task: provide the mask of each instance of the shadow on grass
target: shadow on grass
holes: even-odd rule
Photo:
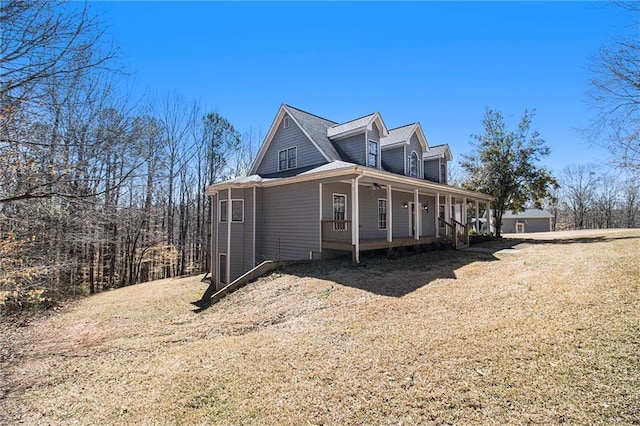
[[[474,262],[489,262],[500,260],[495,255],[498,251],[511,249],[521,250],[534,245],[545,244],[583,244],[628,239],[640,239],[640,236],[618,235],[613,234],[578,237],[540,239],[513,237],[497,239],[472,245],[469,249],[457,250],[433,250],[428,246],[401,247],[393,250],[390,255],[385,251],[365,252],[361,254],[361,264],[355,265],[351,262],[350,253],[343,258],[329,260],[300,262],[283,267],[279,272],[303,278],[310,277],[333,282],[379,295],[391,297],[401,297],[411,293],[439,279],[456,279],[455,271]],[[192,312],[199,313],[210,307],[210,303],[201,301],[194,304],[198,307]]]
[[[640,235],[624,235],[609,234],[605,235],[583,236],[577,237],[555,238],[544,239],[522,238],[502,238],[495,241],[517,241],[516,245],[519,243],[525,243],[530,245],[537,244],[548,244],[563,245],[578,244],[597,243],[620,240],[640,240]],[[554,237],[551,233],[550,237]]]
[[[499,260],[492,253],[456,250],[444,250],[422,251],[417,248],[408,248],[394,252],[390,257],[386,252],[369,252],[361,254],[361,261],[360,265],[354,265],[349,258],[319,261],[285,267],[282,272],[302,278],[310,277],[333,282],[379,295],[391,297],[401,297],[411,293],[439,279],[456,279],[455,271],[463,266],[476,262],[488,262]]]

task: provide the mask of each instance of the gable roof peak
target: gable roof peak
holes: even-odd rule
[[[308,115],[334,124],[338,124],[334,121],[318,115],[296,107],[285,103],[281,105],[283,106],[290,110],[295,110],[297,111]]]
[[[327,136],[331,139],[335,139],[350,136],[348,135],[356,134],[364,130],[372,130],[373,124],[377,122],[380,130],[381,137],[385,137],[389,134],[387,128],[379,112],[376,112],[339,124],[333,126],[327,129]]]

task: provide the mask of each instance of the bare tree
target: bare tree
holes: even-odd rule
[[[618,195],[620,190],[620,186],[617,177],[609,174],[601,177],[597,179],[598,185],[594,199],[593,211],[591,216],[595,226],[598,228],[612,228],[616,226],[616,213],[618,206]]]
[[[14,170],[20,177],[20,185],[6,185],[6,181],[0,183],[0,203],[25,199],[46,198],[56,195],[73,197],[84,196],[72,191],[68,185],[72,171],[70,167],[65,167],[66,159],[63,144],[72,142],[63,138],[63,108],[79,100],[69,98],[79,93],[77,89],[91,72],[110,66],[115,55],[113,47],[107,46],[100,22],[90,14],[86,4],[69,5],[58,1],[5,0],[0,3],[0,20],[2,27],[0,34],[0,140],[0,156],[3,168]],[[38,150],[38,156],[46,152],[47,165],[43,168],[36,164],[37,156],[33,153]],[[33,127],[43,122],[49,123],[48,132],[34,131]]]
[[[563,195],[563,206],[569,213],[575,229],[583,229],[588,227],[588,215],[594,207],[595,190],[597,185],[598,180],[596,175],[595,166],[575,165],[571,165],[564,168],[561,184]]]
[[[640,226],[640,184],[637,179],[630,178],[625,181],[621,192],[623,216],[623,225],[628,228],[636,227]]]
[[[592,81],[593,90],[592,97],[593,102],[597,109],[597,115],[592,126],[593,137],[597,139],[603,138],[614,157],[615,164],[635,172],[640,172],[640,37],[640,24],[637,20],[640,16],[640,7],[632,2],[620,2],[622,6],[630,11],[636,19],[628,35],[616,38],[607,46],[601,50],[596,60],[595,75]]]

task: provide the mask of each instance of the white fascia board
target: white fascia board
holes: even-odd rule
[[[377,111],[367,125],[367,130],[372,130],[372,126],[374,122],[378,121],[378,125],[381,130],[380,138],[384,137],[388,137],[389,134],[386,126],[381,116]]]
[[[423,153],[428,150],[429,146],[427,141],[426,136],[425,136],[420,123],[419,122],[414,125],[414,129],[412,133],[416,133],[423,150]]]
[[[280,125],[280,123],[286,113],[295,124],[328,162],[332,162],[328,156],[315,142],[307,132],[294,117],[288,109],[285,104],[281,104],[280,108],[272,124],[253,164],[248,175],[256,174],[258,166],[262,161]]]
[[[273,179],[265,182],[252,182],[237,184],[227,184],[223,183],[209,186],[206,193],[211,196],[219,191],[229,188],[268,187],[284,185],[300,182],[311,181],[325,178],[342,177],[347,178],[354,175],[362,175],[377,179],[413,186],[422,189],[440,193],[444,195],[464,195],[475,200],[476,199],[483,201],[492,201],[493,197],[487,194],[466,190],[460,188],[428,181],[419,178],[406,176],[370,168],[364,168],[360,166],[354,166],[333,170],[309,174],[295,176],[288,178]],[[396,187],[394,190],[401,189]]]
[[[404,145],[408,145],[409,143],[409,141],[407,140],[405,141],[399,141],[394,143],[383,145],[381,147],[382,150],[392,149],[394,148],[401,147]]]
[[[339,141],[337,140],[348,138],[348,137],[364,133],[368,130],[366,126],[362,126],[357,128],[331,136],[327,137],[332,141]]]
[[[280,122],[284,116],[285,112],[285,105],[282,103],[275,118],[271,125],[271,126],[254,161],[250,170],[249,175],[256,174],[258,166],[262,161],[267,150],[279,126]]]

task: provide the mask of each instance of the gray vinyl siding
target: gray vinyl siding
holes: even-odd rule
[[[252,257],[253,247],[253,191],[250,187],[245,189],[236,189],[232,190],[232,197],[235,199],[244,199],[244,223],[232,222],[231,226],[232,230],[231,257],[231,280],[236,279],[254,266]]]
[[[389,171],[395,173],[404,175],[405,172],[404,167],[404,146],[398,147],[382,151],[382,160]]]
[[[409,215],[410,209],[401,207],[405,202],[409,203],[413,201],[414,195],[410,193],[400,192],[394,192],[392,194],[393,201],[392,205],[393,213],[393,225],[392,238],[402,238],[411,236],[411,231],[409,227]]]
[[[356,135],[340,140],[334,141],[334,144],[338,145],[341,150],[348,156],[350,160],[356,163],[356,164],[365,165],[366,157],[366,150],[365,137],[364,133]]]
[[[209,260],[210,264],[210,270],[212,277],[218,277],[218,251],[219,253],[218,244],[218,226],[217,228],[218,213],[217,209],[218,203],[218,195],[214,195],[211,199],[212,212],[211,233],[211,237],[212,241],[209,243],[212,245],[211,250],[211,257]]]
[[[264,235],[263,228],[265,215],[264,208],[264,196],[263,194],[264,188],[256,188],[256,194],[257,198],[256,205],[256,220],[257,224],[256,229],[256,257],[255,261],[257,265],[258,264],[267,259],[262,255],[264,240]]]
[[[258,261],[269,260],[299,260],[308,259],[311,251],[320,251],[319,198],[319,181],[271,187],[262,188],[262,217],[258,218],[262,230],[260,251],[258,256]]]
[[[227,231],[228,225],[227,223],[219,222],[219,217],[216,217],[216,224],[218,231],[218,254],[227,254]],[[218,193],[218,199],[216,205],[216,213],[219,214],[220,204],[220,200],[228,200],[227,190],[223,190]]]
[[[352,216],[352,203],[351,184],[345,183],[323,183],[322,216],[322,220],[333,220],[333,193],[346,195],[346,205],[345,220],[351,220]]]
[[[359,186],[359,194],[360,208],[359,210],[360,216],[359,220],[360,224],[360,239],[385,239],[387,234],[387,230],[378,230],[378,199],[387,199],[387,194],[386,189],[373,191],[365,186]],[[389,211],[389,204],[387,200],[387,211]],[[388,215],[387,213],[387,226],[389,226]]]
[[[424,211],[424,208],[421,213],[422,217],[422,230],[421,235],[426,236],[435,236],[435,222],[436,218],[435,207],[435,196],[420,195],[419,199],[423,206],[426,204],[428,207],[428,211]]]
[[[547,232],[551,231],[550,218],[528,218],[526,219],[517,219],[521,222],[525,222],[525,227],[524,231],[528,233],[531,232]],[[503,222],[502,231],[504,233],[516,233],[516,219],[503,219],[502,224]]]
[[[257,169],[257,174],[261,175],[278,172],[278,152],[292,147],[297,147],[297,168],[326,163],[327,162],[320,152],[306,136],[298,126],[294,123],[293,119],[290,119],[290,126],[283,130],[281,122],[260,164]]]
[[[410,139],[408,144],[406,148],[406,175],[408,176],[410,173],[410,159],[413,152],[416,152],[418,157],[418,172],[417,177],[423,177],[422,170],[422,148],[417,137],[414,133]]]
[[[440,159],[433,159],[431,160],[424,161],[424,168],[425,166],[424,177],[425,179],[434,182],[439,182],[440,180],[439,172],[440,168]]]

